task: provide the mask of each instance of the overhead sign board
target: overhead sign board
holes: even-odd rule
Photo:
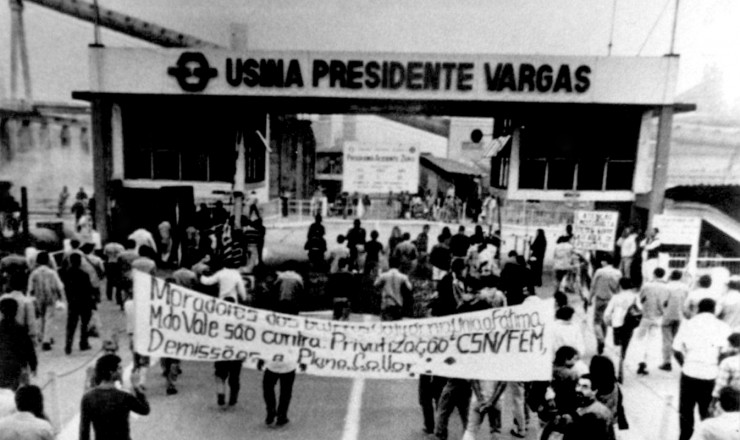
[[[403,53],[275,51],[230,52],[225,50],[109,48],[91,48],[91,92],[103,93],[224,95],[378,99],[601,103],[654,105],[673,103],[679,61],[674,57],[579,57],[524,55],[411,54]]]
[[[698,246],[701,229],[701,219],[697,217],[683,216],[675,216],[660,214],[653,217],[653,226],[658,228],[661,243],[665,244]]]
[[[403,145],[388,143],[376,143],[344,142],[342,190],[351,193],[372,194],[407,191],[414,194],[418,191],[419,179],[419,148],[414,145]]]
[[[614,250],[616,238],[616,232],[618,217],[618,212],[608,211],[580,211],[575,211],[573,227],[574,241],[574,247],[579,250],[604,251],[610,252]]]

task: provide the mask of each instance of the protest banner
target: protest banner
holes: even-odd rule
[[[676,216],[661,214],[656,214],[653,218],[653,226],[659,229],[660,239],[662,244],[698,246],[701,229],[701,220],[699,217],[681,216]]]
[[[616,238],[616,230],[618,218],[618,212],[608,211],[589,211],[577,210],[574,214],[573,234],[574,236],[574,248],[578,250],[603,251],[611,252],[614,250]]]
[[[245,367],[256,368],[260,360],[294,362],[303,373],[321,376],[395,379],[414,378],[424,374],[473,379],[516,381],[550,380],[552,367],[551,332],[554,315],[553,300],[534,300],[522,305],[454,315],[446,317],[385,322],[359,322],[335,321],[283,314],[226,302],[138,272],[134,274],[135,330],[135,351],[147,355],[200,361],[245,360]]]

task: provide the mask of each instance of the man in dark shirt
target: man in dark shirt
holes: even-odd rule
[[[80,322],[80,338],[79,347],[81,351],[89,350],[90,346],[88,343],[88,326],[91,316],[94,303],[93,287],[88,273],[81,268],[82,260],[82,256],[78,253],[72,253],[69,257],[69,267],[63,271],[61,278],[65,287],[68,304],[65,353],[70,354],[74,336],[78,322]]]
[[[329,275],[326,290],[329,295],[333,300],[333,320],[347,320],[351,311],[350,304],[350,297],[359,289],[355,277],[347,268],[348,259],[341,259],[338,264],[339,270]]]
[[[355,219],[353,228],[349,230],[346,236],[347,242],[347,246],[350,251],[350,263],[351,267],[355,268],[357,263],[358,251],[357,246],[362,245],[364,246],[366,242],[366,233],[365,229],[361,227],[361,222],[359,219]]]
[[[466,257],[469,247],[470,241],[469,237],[465,233],[465,226],[459,226],[458,233],[453,236],[450,240],[450,249],[453,257],[458,258],[462,258]]]
[[[28,369],[35,374],[37,366],[37,359],[35,349],[26,329],[21,326],[15,319],[19,304],[14,298],[5,298],[0,301],[0,346],[0,388],[16,390],[21,382],[21,377]]]
[[[82,399],[80,418],[80,440],[90,440],[90,424],[94,428],[96,439],[117,440],[130,440],[129,421],[129,413],[132,412],[143,415],[149,415],[150,408],[142,387],[138,385],[134,385],[132,394],[116,389],[116,382],[121,380],[122,370],[120,365],[121,359],[116,355],[108,354],[101,357],[96,363],[95,374],[102,381],[99,385],[85,394]],[[132,379],[132,383],[139,382]]]
[[[526,262],[521,259],[515,251],[509,251],[509,258],[501,272],[500,281],[501,290],[506,294],[508,306],[521,304],[526,296],[534,293],[533,284],[531,278],[531,274],[526,266]]]

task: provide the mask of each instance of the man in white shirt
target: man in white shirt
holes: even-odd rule
[[[32,385],[21,387],[16,391],[15,402],[18,411],[10,415],[0,419],[0,440],[16,440],[23,439],[46,440],[54,440],[54,435],[52,425],[46,420],[37,417],[38,413],[43,410],[43,399],[40,388]]]
[[[698,405],[699,413],[702,420],[709,417],[714,383],[719,371],[718,366],[719,354],[726,345],[730,332],[729,326],[715,317],[715,301],[706,297],[699,302],[696,316],[681,325],[673,343],[674,355],[682,369],[680,381],[679,411],[680,417],[680,435],[679,440],[689,440],[692,436],[694,425],[694,407]]]
[[[729,325],[734,332],[740,332],[740,277],[736,276],[732,276],[728,283],[728,291],[723,295],[719,299],[717,314],[719,318]]]
[[[730,387],[725,387],[720,392],[719,401],[719,405],[722,411],[720,415],[708,419],[703,421],[698,425],[690,440],[736,440],[740,439],[740,390]]]
[[[663,268],[657,267],[653,273],[653,278],[642,286],[639,294],[643,312],[643,316],[636,331],[635,338],[635,343],[633,347],[637,349],[636,357],[639,361],[639,366],[637,372],[638,375],[648,375],[647,367],[648,349],[656,344],[652,343],[659,338],[661,333],[664,299],[668,294],[667,285],[664,280],[665,272]]]
[[[574,348],[582,355],[585,353],[586,347],[583,331],[581,326],[573,322],[574,309],[569,306],[558,308],[555,315],[556,320],[553,325],[552,330],[553,340],[552,351],[555,352],[562,346],[570,346]]]
[[[248,299],[245,284],[240,272],[236,269],[228,268],[224,267],[217,271],[211,276],[201,275],[200,280],[201,284],[208,286],[218,284],[219,289],[218,299],[233,298],[235,302],[245,303]]]
[[[634,256],[637,250],[637,234],[633,231],[631,227],[626,227],[623,232],[621,237],[617,240],[617,244],[620,248],[620,256],[621,258],[619,268],[624,277],[630,278],[630,270]]]
[[[597,349],[599,353],[603,352],[607,327],[603,317],[608,303],[611,299],[619,290],[619,281],[622,276],[622,272],[613,266],[610,255],[602,257],[600,261],[601,267],[595,271],[591,284],[590,295],[590,300],[594,307],[594,327],[597,339]]]

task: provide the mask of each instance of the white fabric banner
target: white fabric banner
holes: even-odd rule
[[[554,315],[553,300],[534,299],[522,305],[435,318],[369,323],[325,320],[277,313],[226,302],[138,272],[134,276],[135,330],[135,350],[140,354],[200,361],[244,360],[247,367],[256,368],[259,360],[296,363],[300,371],[318,376],[396,379],[413,378],[425,374],[472,379],[515,381],[550,380],[552,368],[551,331]]]

